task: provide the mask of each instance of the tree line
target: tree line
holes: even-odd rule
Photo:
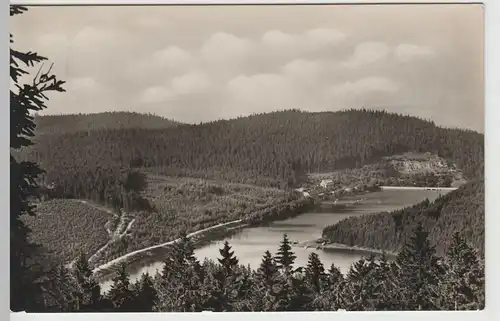
[[[97,131],[112,128],[164,128],[179,125],[175,121],[151,114],[142,114],[134,112],[101,112],[103,113],[91,114],[52,115],[36,115],[35,119],[37,135],[54,134],[59,134],[67,132],[88,131]]]
[[[312,252],[305,267],[297,267],[289,238],[285,234],[276,254],[266,251],[258,268],[254,270],[241,264],[228,242],[219,250],[220,256],[215,262],[208,259],[202,262],[195,258],[193,244],[185,236],[173,246],[164,261],[164,268],[153,276],[144,273],[136,282],[131,281],[125,265],[120,266],[108,291],[103,293],[93,276],[85,258],[81,257],[72,269],[61,267],[54,269],[49,280],[44,285],[46,290],[41,301],[46,305],[40,307],[43,311],[78,312],[192,312],[208,311],[223,312],[258,311],[334,311],[342,309],[352,311],[437,310],[470,310],[483,309],[485,302],[484,263],[479,260],[475,251],[458,232],[454,234],[451,245],[443,258],[437,256],[427,234],[420,225],[394,261],[388,260],[385,255],[365,257],[354,263],[344,276],[335,264],[325,267],[316,253]]]

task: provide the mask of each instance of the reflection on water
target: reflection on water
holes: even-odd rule
[[[325,226],[334,224],[347,217],[394,210],[415,204],[427,198],[431,201],[438,197],[439,193],[444,192],[421,190],[387,190],[362,195],[348,197],[342,200],[351,202],[362,200],[359,204],[351,205],[345,208],[334,207],[330,204],[323,204],[319,209],[282,221],[270,223],[264,226],[244,228],[224,240],[212,243],[196,250],[195,255],[201,260],[208,258],[214,260],[219,257],[219,250],[226,239],[229,242],[241,264],[250,265],[253,269],[258,267],[265,251],[269,250],[272,254],[276,252],[284,233],[287,233],[291,241],[303,242],[321,237],[322,231]],[[327,270],[333,262],[343,273],[347,272],[352,263],[360,259],[362,255],[358,253],[333,250],[318,250],[314,248],[308,248],[293,246],[293,250],[297,257],[295,266],[303,266],[307,265],[308,255],[312,252],[317,252]],[[163,265],[161,261],[142,268],[131,277],[135,279],[146,272],[153,276]],[[109,287],[109,281],[102,285],[104,291]]]

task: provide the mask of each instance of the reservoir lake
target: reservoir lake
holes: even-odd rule
[[[249,265],[254,269],[258,268],[266,249],[275,254],[285,232],[291,241],[300,243],[317,239],[321,237],[323,228],[336,223],[347,217],[356,216],[394,210],[413,205],[426,199],[432,201],[448,191],[417,189],[390,189],[342,198],[342,202],[351,204],[343,208],[333,207],[331,202],[325,202],[320,204],[314,209],[289,219],[273,222],[262,226],[242,228],[223,240],[212,242],[195,250],[195,254],[201,262],[206,258],[214,260],[220,257],[219,251],[226,239],[232,247],[235,255],[239,260],[240,264]],[[292,249],[297,257],[295,266],[306,266],[309,254],[315,251],[318,255],[327,270],[333,262],[345,274],[353,263],[368,253],[327,249],[317,249],[313,247],[306,248],[298,245],[292,245]],[[133,283],[144,273],[154,276],[158,270],[162,269],[163,263],[159,261],[140,268],[130,275]],[[108,291],[112,281],[108,280],[101,284],[102,292]]]

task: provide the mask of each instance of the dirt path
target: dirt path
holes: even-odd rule
[[[124,237],[131,229],[135,221],[135,218],[133,218],[127,213],[123,211],[119,214],[112,210],[104,206],[93,203],[86,200],[74,200],[76,201],[98,210],[103,211],[111,215],[116,218],[119,218],[119,222],[114,231],[108,223],[104,227],[110,237],[110,240],[93,254],[89,259],[89,264],[93,261],[114,242]],[[75,263],[72,261],[69,266],[71,266]],[[130,217],[132,219],[129,221]]]
[[[157,245],[152,246],[140,249],[126,254],[104,264],[99,266],[93,270],[93,273],[97,273],[101,270],[108,268],[114,265],[119,263],[125,259],[134,255],[154,249],[172,245],[172,244],[181,239],[177,239],[172,241],[171,241]],[[242,220],[236,220],[230,222],[218,224],[205,229],[204,229],[188,234],[187,237],[190,238],[211,230],[225,226],[242,222]]]

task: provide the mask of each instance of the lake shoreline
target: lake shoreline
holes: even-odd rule
[[[313,200],[306,198],[299,198],[283,204],[281,203],[255,212],[247,218],[223,223],[219,224],[187,234],[196,250],[206,245],[223,239],[243,228],[259,226],[274,222],[288,219],[302,214],[317,205]],[[146,266],[158,261],[160,257],[166,257],[170,248],[178,239],[132,251],[98,266],[93,269],[93,277],[100,283],[109,281],[118,270],[119,265],[125,264],[129,272],[138,272],[142,266]],[[283,206],[281,211],[275,209],[281,205]],[[296,205],[296,208],[291,208]]]
[[[359,191],[338,199],[335,203],[324,202],[311,198],[299,198],[285,204],[279,204],[255,212],[260,213],[241,220],[219,224],[219,228],[210,227],[206,229],[192,233],[190,234],[199,234],[198,238],[191,238],[195,249],[198,249],[215,242],[222,240],[244,228],[261,226],[265,226],[270,223],[282,221],[303,214],[309,210],[314,209],[331,211],[332,209],[340,210],[355,206],[359,202],[348,199],[354,196],[373,193],[366,191]],[[106,263],[94,270],[94,276],[99,283],[103,283],[109,281],[116,272],[119,264],[123,263],[127,266],[127,270],[132,274],[140,272],[141,268],[149,266],[159,261],[168,254],[169,249],[175,241],[171,241],[162,244],[134,251]],[[293,246],[316,248],[326,251],[334,251],[348,253],[356,253],[364,256],[375,255],[380,256],[384,251],[377,249],[368,248],[337,243],[321,244],[324,240],[320,238],[314,240],[293,244]],[[387,257],[395,257],[397,253],[386,251]],[[405,190],[406,188],[391,187],[390,189],[398,189]],[[432,187],[434,191],[441,188]],[[275,210],[280,206],[281,211]],[[292,208],[292,204],[297,206]]]
[[[397,257],[398,253],[390,251],[386,251],[378,249],[358,246],[352,246],[340,243],[327,243],[323,245],[324,241],[321,237],[317,239],[303,242],[299,242],[292,245],[295,246],[309,248],[314,248],[320,250],[331,250],[339,252],[346,252],[362,254],[373,255],[379,256],[385,253],[386,257]]]

